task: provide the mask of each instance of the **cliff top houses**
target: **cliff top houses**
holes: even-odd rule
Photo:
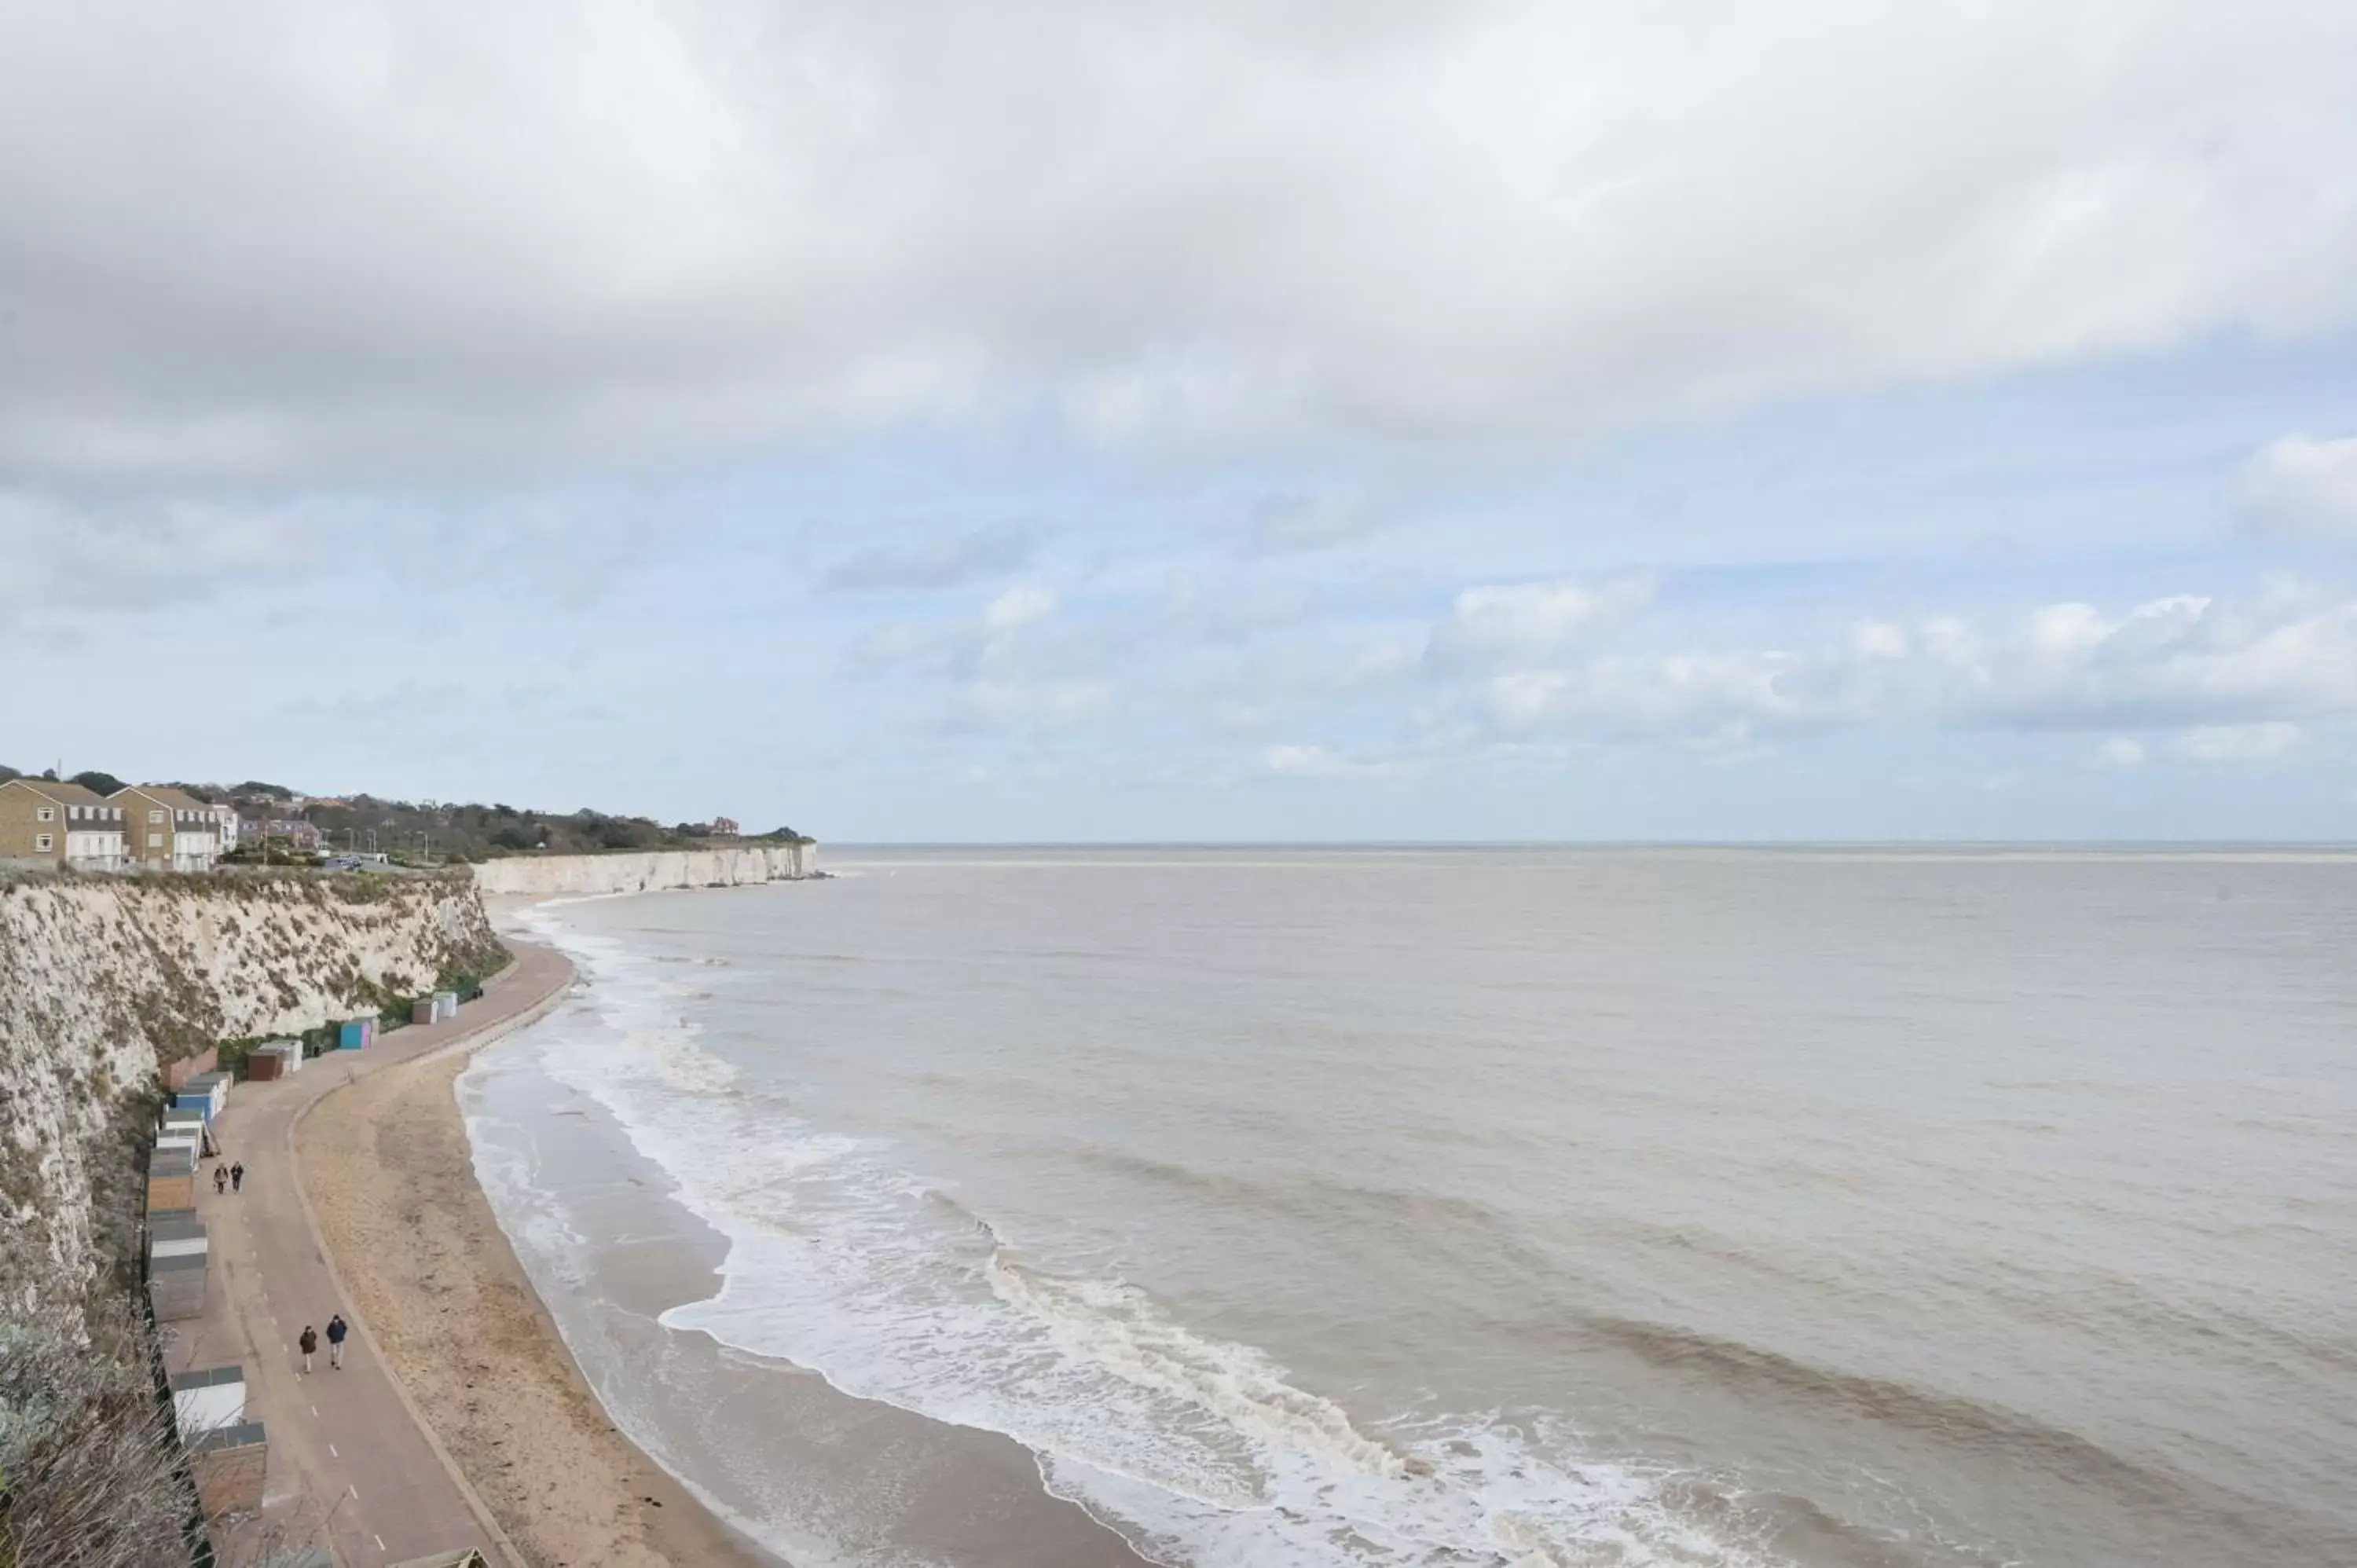
[[[38,778],[16,778],[0,784],[0,865],[112,872],[129,870],[206,872],[234,842],[231,808],[205,803],[181,790],[161,786],[128,786],[104,798],[78,784]]]
[[[17,778],[0,784],[0,865],[72,867],[84,870],[116,871],[125,868],[124,806],[119,801],[103,798],[81,785],[43,779]]]
[[[231,808],[208,804],[178,789],[157,786],[127,786],[108,800],[124,807],[126,852],[136,868],[200,873],[210,870],[225,847],[223,818],[234,815]]]

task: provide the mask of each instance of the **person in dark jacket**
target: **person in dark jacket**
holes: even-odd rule
[[[307,1375],[312,1369],[312,1358],[317,1347],[317,1336],[314,1327],[307,1324],[301,1332],[297,1343],[301,1358],[301,1371]]]
[[[343,1348],[349,1327],[339,1315],[332,1316],[326,1328],[326,1337],[328,1342],[328,1359],[331,1369],[340,1369],[343,1364]]]
[[[231,1165],[230,1175],[232,1190],[242,1190],[243,1169],[242,1162]]]

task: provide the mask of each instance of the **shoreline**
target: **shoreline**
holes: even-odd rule
[[[479,1187],[454,1084],[477,1050],[512,1031],[503,1029],[365,1076],[323,1098],[292,1132],[307,1208],[350,1297],[431,1436],[524,1558],[535,1563],[618,1564],[625,1568],[784,1568],[782,1562],[737,1531],[621,1434],[590,1389]],[[551,1004],[571,989],[569,961]]]

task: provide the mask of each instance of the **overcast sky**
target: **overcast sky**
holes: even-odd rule
[[[0,9],[0,762],[169,777],[788,823],[825,839],[2357,838],[2357,5],[1521,3],[1507,0],[909,4],[20,0]]]

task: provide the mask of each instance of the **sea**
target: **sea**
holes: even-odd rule
[[[579,966],[578,988],[550,1019],[479,1055],[459,1087],[485,1189],[585,1373],[619,1427],[770,1553],[801,1568],[1035,1568],[1149,1563],[1173,1568],[1817,1568],[2357,1564],[2357,858],[2328,852],[1258,848],[830,850],[834,880],[541,905],[521,918]]]

